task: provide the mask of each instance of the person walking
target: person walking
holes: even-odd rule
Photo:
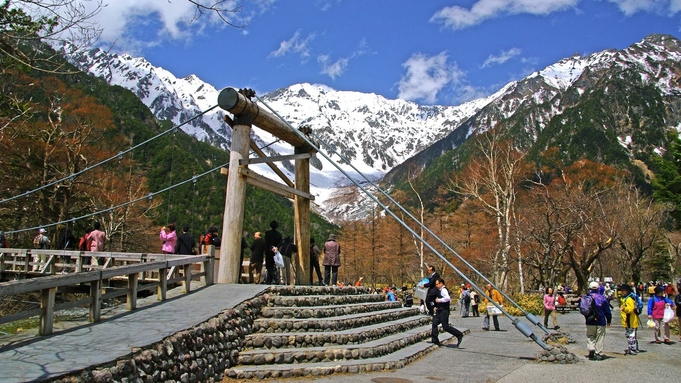
[[[624,283],[618,287],[617,291],[620,298],[620,307],[619,305],[622,326],[625,330],[625,336],[627,340],[627,347],[624,351],[624,355],[637,355],[639,350],[637,338],[637,329],[639,326],[639,318],[635,311],[636,303],[632,293],[632,287],[628,284]]]
[[[473,289],[470,293],[471,297],[471,313],[473,317],[479,317],[479,306],[480,298],[478,293]]]
[[[43,228],[40,228],[37,235],[34,237],[33,244],[33,249],[49,249],[51,242],[47,235],[47,230]],[[32,271],[38,271],[46,261],[46,254],[40,254],[38,255],[33,255],[33,263]]]
[[[435,282],[437,291],[438,294],[434,300],[435,305],[431,333],[431,342],[436,345],[440,346],[438,325],[442,325],[443,330],[457,338],[457,343],[454,347],[460,347],[464,334],[454,327],[449,324],[450,308],[451,299],[448,291],[442,278],[437,278]]]
[[[336,241],[336,237],[334,234],[330,234],[322,249],[324,255],[323,260],[323,264],[325,269],[324,276],[324,284],[327,286],[337,286],[338,269],[341,265],[340,259],[341,249],[340,245]]]
[[[266,247],[266,242],[262,237],[260,232],[256,232],[254,235],[254,240],[250,247],[251,250],[251,254],[249,266],[249,280],[252,280],[255,284],[259,284],[261,281],[261,275]]]
[[[318,284],[322,285],[324,284],[319,262],[319,257],[321,250],[316,246],[314,238],[310,238],[310,284],[314,285],[313,277],[315,272],[318,280]]]
[[[557,297],[554,295],[554,291],[552,287],[549,287],[546,292],[543,299],[544,313],[544,327],[548,329],[548,321],[549,315],[552,319],[552,321],[554,328],[554,330],[558,330],[560,328],[558,325],[556,311],[556,301]]]
[[[428,274],[428,282],[422,285],[423,287],[427,289],[425,303],[425,305],[429,315],[434,316],[434,307],[435,303],[434,301],[437,296],[438,292],[435,281],[441,276],[436,272],[433,266],[427,266]]]
[[[469,317],[471,298],[469,289],[464,285],[466,284],[462,284],[461,287],[460,301],[461,311],[461,317],[464,318]]]
[[[606,333],[606,326],[610,328],[612,318],[610,306],[605,297],[597,291],[600,289],[600,284],[593,280],[589,285],[589,292],[580,299],[591,298],[592,315],[584,318],[587,329],[587,339],[588,359],[601,361],[604,356],[603,351],[604,341]]]
[[[175,250],[175,245],[177,241],[177,234],[175,230],[175,226],[172,222],[166,227],[165,225],[161,230],[159,236],[162,243],[162,250],[161,248],[163,254],[173,254]]]
[[[98,222],[94,222],[93,229],[89,234],[87,238],[87,247],[90,252],[100,252],[104,250],[104,246],[107,240],[105,232],[101,230],[101,224]],[[91,256],[91,265],[99,265],[99,258],[95,256]]]
[[[178,237],[174,247],[174,254],[191,255],[196,255],[197,251],[196,242],[194,238],[189,232],[189,225],[184,225],[182,229],[182,234]]]
[[[486,284],[486,297],[485,302],[486,306],[491,305],[490,300],[496,303],[501,306],[503,303],[503,298],[499,291],[493,288],[491,284]],[[492,316],[495,331],[500,331],[500,328],[498,320],[497,315],[490,315],[489,310],[487,310],[485,316],[483,320],[483,330],[488,331],[490,327],[490,316]]]
[[[292,236],[288,236],[282,240],[281,246],[279,250],[282,255],[284,263],[283,274],[284,285],[291,285],[291,259],[293,254],[297,254],[297,246],[294,244]]]
[[[664,331],[664,343],[668,344],[671,343],[670,338],[670,328],[669,323],[663,321],[664,312],[667,307],[674,307],[674,302],[664,296],[664,289],[661,285],[654,288],[654,295],[648,301],[648,318],[652,320],[655,324],[654,333],[654,339],[655,343],[662,343],[661,336],[661,332]]]
[[[274,284],[278,282],[277,280],[274,259],[275,251],[280,247],[282,240],[282,235],[277,229],[279,225],[277,221],[274,220],[270,222],[270,230],[266,231],[264,239],[266,244],[265,253],[265,263],[267,274],[265,282],[267,284]]]

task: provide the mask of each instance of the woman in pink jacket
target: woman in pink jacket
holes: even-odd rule
[[[560,328],[558,325],[556,314],[556,308],[555,304],[556,298],[554,294],[553,288],[549,287],[543,299],[544,313],[544,326],[548,329],[548,320],[549,316],[551,316],[554,328],[556,330]]]
[[[160,239],[162,242],[162,253],[167,254],[174,254],[175,245],[177,240],[177,235],[175,229],[175,225],[171,222],[167,227],[163,227],[160,232]]]

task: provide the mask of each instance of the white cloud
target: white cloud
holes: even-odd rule
[[[347,67],[349,62],[349,58],[342,58],[330,63],[330,55],[318,55],[318,62],[322,65],[322,69],[320,73],[325,74],[334,79],[342,75]]]
[[[460,84],[465,74],[455,63],[449,64],[446,52],[442,52],[435,56],[429,56],[418,53],[411,56],[406,62],[401,65],[406,69],[406,73],[400,80],[398,84],[399,98],[413,101],[422,100],[428,103],[435,103],[440,92],[447,86],[456,86]]]
[[[320,73],[325,74],[334,79],[335,79],[344,73],[349,64],[350,60],[361,56],[374,53],[363,38],[354,52],[348,57],[338,59],[332,62],[330,54],[322,54],[318,55],[317,60],[322,67]]]
[[[305,59],[309,58],[310,54],[309,44],[315,37],[314,33],[310,34],[303,38],[301,36],[301,31],[299,30],[294,33],[293,37],[288,40],[282,41],[278,49],[274,51],[269,54],[270,57],[279,57],[284,56],[290,53],[298,54],[301,58]]]
[[[481,68],[485,68],[493,66],[502,64],[515,57],[521,54],[521,49],[517,48],[512,48],[501,52],[498,56],[490,55],[482,65]]]
[[[640,11],[645,12],[653,12],[666,15],[671,16],[681,11],[681,0],[606,0],[617,5],[621,12],[628,16],[630,16]]]
[[[574,7],[578,4],[580,0],[479,0],[469,9],[459,6],[446,7],[435,13],[430,22],[441,23],[453,29],[461,29],[476,25],[486,20],[505,15],[527,13],[537,15],[544,15]]]
[[[97,22],[103,30],[100,40],[102,44],[116,43],[116,50],[134,50],[159,44],[164,41],[171,40],[189,41],[193,38],[200,35],[208,28],[234,28],[229,25],[214,11],[205,11],[202,15],[198,15],[196,5],[187,0],[159,1],[117,0],[105,0],[105,5],[99,14],[94,17],[92,21]],[[257,0],[244,7],[238,12],[222,12],[221,14],[228,22],[238,26],[247,25],[252,17],[268,8],[274,0]],[[236,0],[227,0],[219,4],[220,9],[231,10],[238,9],[241,3]],[[215,0],[198,0],[194,2],[207,6],[215,5]],[[91,9],[96,5],[96,1],[83,1],[83,6]],[[146,30],[143,34],[139,34],[139,26],[144,26]],[[138,29],[135,35],[134,29]]]

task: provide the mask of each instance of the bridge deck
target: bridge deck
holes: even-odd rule
[[[49,336],[33,338],[19,343],[0,346],[0,383],[36,381],[52,378],[74,371],[113,361],[119,357],[130,354],[133,349],[150,345],[159,341],[168,336],[201,323],[219,314],[222,310],[232,308],[257,295],[269,287],[265,285],[241,284],[216,284],[168,300],[160,304],[154,304],[121,314],[101,322],[78,327]]]

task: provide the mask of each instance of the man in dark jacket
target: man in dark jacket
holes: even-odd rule
[[[441,324],[444,330],[457,338],[458,344],[457,342],[456,347],[460,347],[463,337],[463,333],[454,327],[449,325],[449,319],[451,298],[442,278],[437,278],[435,282],[436,285],[437,295],[434,300],[435,306],[435,314],[433,318],[431,336],[431,342],[436,345],[440,346],[439,337],[438,325]]]
[[[174,254],[190,255],[195,255],[197,252],[196,243],[193,237],[189,232],[189,225],[184,225],[182,229],[182,234],[179,236],[175,245]]]
[[[266,231],[264,239],[266,243],[265,256],[265,263],[267,274],[265,284],[274,284],[278,282],[276,276],[274,257],[275,251],[280,247],[282,240],[282,236],[280,232],[276,230],[279,225],[277,221],[272,221],[270,224],[271,230]]]
[[[439,291],[436,285],[436,280],[440,278],[440,275],[435,270],[433,266],[428,266],[428,277],[429,281],[422,286],[428,289],[427,291],[425,303],[426,303],[426,308],[430,316],[434,315],[434,302],[438,295]]]
[[[251,253],[249,268],[249,279],[254,281],[254,283],[259,284],[261,281],[261,275],[265,251],[267,246],[265,240],[261,236],[261,232],[256,232],[254,235],[254,240],[250,247]]]

